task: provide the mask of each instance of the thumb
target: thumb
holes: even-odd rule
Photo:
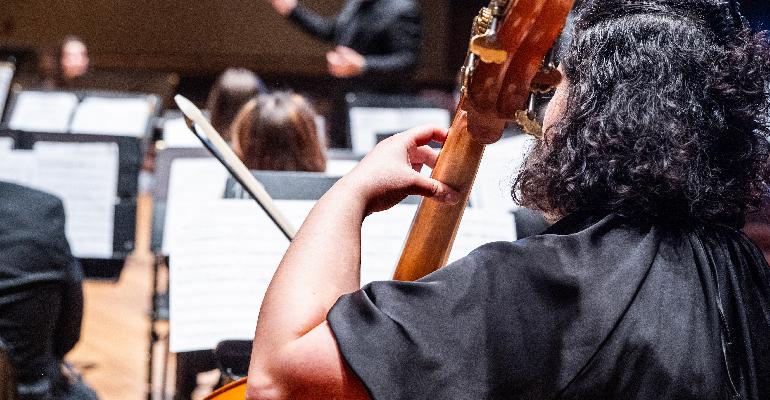
[[[416,173],[418,176],[414,185],[418,194],[438,201],[443,203],[454,204],[461,200],[461,194],[449,186],[435,179]]]

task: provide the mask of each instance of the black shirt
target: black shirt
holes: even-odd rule
[[[386,90],[393,85],[397,86],[411,75],[417,63],[421,34],[421,17],[419,9],[412,0],[348,0],[336,18],[325,18],[298,4],[289,16],[290,20],[296,23],[307,32],[319,39],[351,48],[365,57],[365,69],[362,76],[351,79],[349,86],[360,89]]]
[[[468,256],[416,282],[376,282],[340,299],[327,316],[343,356],[354,373],[360,377],[373,399],[721,399],[740,393],[742,399],[770,399],[770,269],[757,248],[739,231],[722,225],[703,225],[673,230],[654,225],[636,224],[618,216],[595,217],[572,214],[541,235],[510,243],[491,243],[476,250]]]
[[[61,201],[52,195],[10,183],[0,182],[0,340],[10,347],[12,360],[17,373],[20,394],[22,398],[52,391],[60,376],[60,364],[65,354],[71,350],[79,339],[83,305],[82,290],[82,270],[72,255],[65,235],[64,212]]]

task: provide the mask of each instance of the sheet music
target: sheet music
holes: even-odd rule
[[[163,254],[171,254],[171,247],[170,243],[174,241],[173,235],[180,230],[174,227],[179,222],[184,223],[186,217],[181,211],[188,207],[194,207],[199,203],[223,198],[228,172],[215,158],[181,158],[173,161],[170,167],[166,210],[162,248]]]
[[[438,108],[390,108],[368,107],[352,107],[349,113],[352,151],[358,154],[367,154],[376,144],[376,134],[381,133],[388,133],[399,132],[419,125],[430,124],[446,127],[450,126],[450,115],[447,110]]]
[[[70,130],[73,133],[109,135],[122,136],[141,137],[145,135],[153,107],[152,101],[147,97],[125,98],[94,97],[86,97],[75,110]]]
[[[32,150],[14,150],[3,153],[0,157],[0,179],[31,187],[56,195],[62,200],[66,217],[65,231],[74,255],[80,258],[111,258],[113,253],[114,208],[117,201],[118,161],[118,148],[116,143],[71,143],[37,142]]]
[[[36,156],[34,152],[29,150],[10,150],[6,151],[0,151],[0,180],[26,186],[33,186],[37,175],[36,168]]]
[[[119,161],[117,143],[69,143],[37,142],[33,148],[36,155],[36,177],[34,186],[58,196],[63,200],[66,218],[66,233],[74,256],[82,258],[111,258],[113,253],[114,209],[117,202],[117,188]]]
[[[476,178],[471,195],[471,204],[475,207],[479,207],[502,210],[512,210],[519,206],[511,198],[511,186],[522,165],[526,155],[535,143],[535,139],[529,135],[523,134],[503,139],[486,147]]]
[[[24,91],[17,96],[9,122],[10,129],[34,132],[66,133],[69,129],[70,120],[78,103],[78,98],[73,93],[57,92]]]
[[[189,129],[184,119],[180,117],[181,118],[166,119],[163,124],[163,139],[167,147],[176,148],[203,147],[200,141]]]
[[[223,339],[252,339],[261,300],[274,272],[289,243],[252,200],[209,200],[180,206],[178,223],[165,229],[170,238],[170,349],[174,352],[210,349]],[[390,210],[369,216],[364,224],[362,234],[362,285],[374,280],[385,280],[391,277],[415,210],[416,205],[399,205]],[[513,240],[513,222],[511,214],[469,209],[458,232],[458,237],[450,261],[461,257],[482,244],[496,240]],[[278,200],[276,204],[292,223],[298,226],[313,206],[313,201]]]
[[[3,152],[8,152],[12,150],[15,144],[14,139],[9,137],[0,137],[0,152],[5,153]]]
[[[250,200],[212,200],[181,205],[179,222],[166,228],[170,250],[170,350],[174,352],[214,348],[219,341],[228,338],[253,338],[256,319],[263,296],[272,275],[288,245],[288,241],[254,202]]]
[[[331,159],[327,159],[326,164],[326,168],[325,173],[330,176],[343,176],[349,172],[358,164],[359,160],[347,160]]]

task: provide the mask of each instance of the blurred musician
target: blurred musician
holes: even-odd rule
[[[84,41],[78,37],[70,35],[65,38],[61,43],[60,47],[55,51],[43,51],[38,57],[38,70],[41,80],[41,87],[47,89],[77,89],[81,84],[81,82],[88,73],[90,65],[90,59],[88,53],[88,49]]]
[[[234,151],[250,170],[324,172],[326,164],[326,158],[316,126],[317,115],[306,99],[299,95],[287,92],[277,92],[271,94],[261,95],[247,103],[241,110],[233,123],[232,134],[232,146]]]
[[[0,182],[0,340],[10,346],[12,362],[16,371],[19,400],[43,400],[58,399],[85,400],[96,399],[96,394],[75,375],[71,374],[63,361],[65,356],[79,341],[83,308],[82,273],[80,265],[72,255],[65,233],[65,216],[61,201],[52,195],[6,182]]]
[[[244,104],[259,94],[266,93],[267,89],[263,81],[253,72],[244,68],[227,68],[217,79],[210,92],[207,100],[206,107],[210,113],[210,120],[212,125],[228,143],[231,139],[230,127],[238,112]]]

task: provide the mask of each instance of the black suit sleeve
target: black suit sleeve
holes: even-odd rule
[[[336,24],[334,19],[321,16],[298,3],[294,10],[289,15],[288,19],[296,24],[308,33],[317,38],[322,40],[329,41],[333,40],[336,28]]]
[[[379,55],[365,55],[366,62],[364,76],[388,74],[407,71],[416,66],[417,62],[421,38],[421,14],[417,5],[411,5],[402,9],[395,18],[393,22],[389,24],[386,35],[388,44],[392,51],[387,54]]]
[[[61,252],[57,260],[63,273],[61,289],[61,302],[60,313],[56,323],[53,347],[54,356],[61,359],[74,347],[80,337],[83,308],[83,298],[82,287],[83,273],[80,265],[72,255],[65,234],[65,217],[62,202],[58,201],[50,210],[47,219],[50,223],[50,237],[56,244],[56,249]]]

